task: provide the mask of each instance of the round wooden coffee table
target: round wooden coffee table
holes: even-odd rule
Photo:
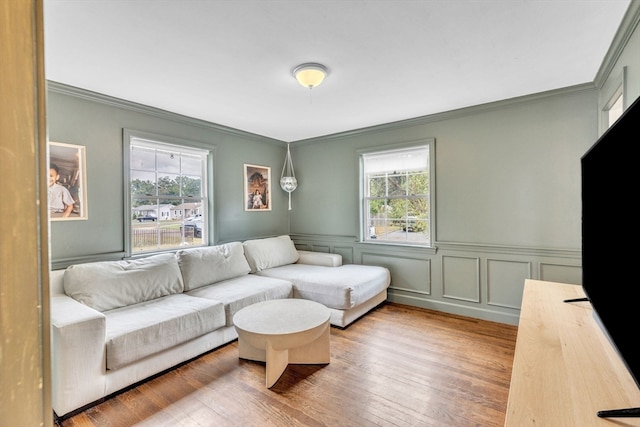
[[[264,362],[266,366],[266,385],[270,389],[281,376],[288,364],[330,364],[330,310],[322,304],[302,299],[278,299],[253,304],[238,311],[232,319],[238,335],[239,358]]]

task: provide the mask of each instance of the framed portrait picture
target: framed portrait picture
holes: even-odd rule
[[[271,167],[248,164],[244,164],[244,206],[245,211],[271,211]]]
[[[48,168],[48,192],[49,216],[51,221],[78,220],[84,220],[88,219],[86,184],[86,169],[85,150],[84,146],[55,142],[49,142],[48,147],[49,151]]]

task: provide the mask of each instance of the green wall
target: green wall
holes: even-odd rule
[[[291,233],[351,236],[359,239],[358,149],[368,148],[429,138],[436,140],[436,188],[437,208],[436,241],[441,242],[580,249],[580,211],[579,158],[597,138],[596,91],[591,85],[536,97],[502,102],[436,116],[423,120],[381,127],[357,134],[298,142],[291,146],[300,187],[293,195],[294,210],[291,226]]]
[[[129,129],[200,142],[214,149],[215,222],[212,243],[240,240],[288,233],[288,213],[285,195],[278,183],[286,151],[284,143],[162,111],[49,82],[48,101],[48,129],[50,141],[82,145],[86,147],[88,220],[84,221],[72,221],[52,222],[50,232],[51,257],[54,268],[77,262],[98,259],[120,259],[124,253],[124,234],[123,129]],[[244,212],[243,166],[244,162],[272,167],[272,211]]]

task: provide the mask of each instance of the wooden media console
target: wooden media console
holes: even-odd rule
[[[597,416],[597,411],[623,408],[640,407],[640,390],[618,354],[599,325],[589,301],[564,303],[568,299],[581,298],[585,296],[581,286],[526,279],[524,290],[505,423],[506,427],[617,426],[640,426],[640,418],[601,418]],[[637,325],[630,325],[630,331]]]

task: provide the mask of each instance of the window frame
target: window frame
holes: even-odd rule
[[[627,66],[623,66],[617,77],[611,78],[611,82],[607,84],[608,88],[601,91],[606,95],[601,96],[599,104],[602,105],[599,114],[599,131],[601,135],[616,121],[619,116],[612,120],[611,115],[611,111],[618,101],[620,102],[622,108],[620,114],[621,116],[628,106],[626,96],[625,96],[627,84]],[[607,99],[603,106],[602,103],[602,99]]]
[[[435,168],[436,146],[434,137],[394,144],[389,144],[362,149],[358,150],[359,192],[359,212],[360,234],[359,241],[366,244],[385,245],[396,245],[406,247],[435,248],[436,236],[436,208],[435,204],[436,196],[436,173]],[[425,146],[428,150],[428,195],[427,200],[429,207],[428,228],[429,226],[429,238],[427,242],[417,242],[401,240],[372,239],[368,238],[369,230],[369,221],[367,205],[367,185],[365,173],[365,161],[364,159],[366,155],[391,153],[421,148]]]
[[[128,129],[123,129],[123,157],[124,213],[125,233],[124,237],[125,249],[125,257],[130,258],[146,256],[166,252],[173,252],[184,247],[179,246],[163,249],[157,248],[153,250],[134,252],[132,245],[132,228],[133,224],[132,213],[131,174],[131,147],[137,141],[143,142],[139,145],[159,148],[166,147],[175,149],[184,153],[201,154],[206,154],[203,170],[202,189],[203,226],[202,230],[202,244],[187,247],[199,247],[208,246],[213,240],[214,233],[213,208],[213,168],[215,152],[215,146],[208,145],[200,142],[158,134]]]
[[[625,108],[624,101],[624,97],[621,85],[614,93],[614,94],[607,103],[603,111],[603,114],[605,122],[605,130],[612,126],[623,113]],[[620,108],[617,108],[617,115],[613,118],[611,114],[615,106]]]

